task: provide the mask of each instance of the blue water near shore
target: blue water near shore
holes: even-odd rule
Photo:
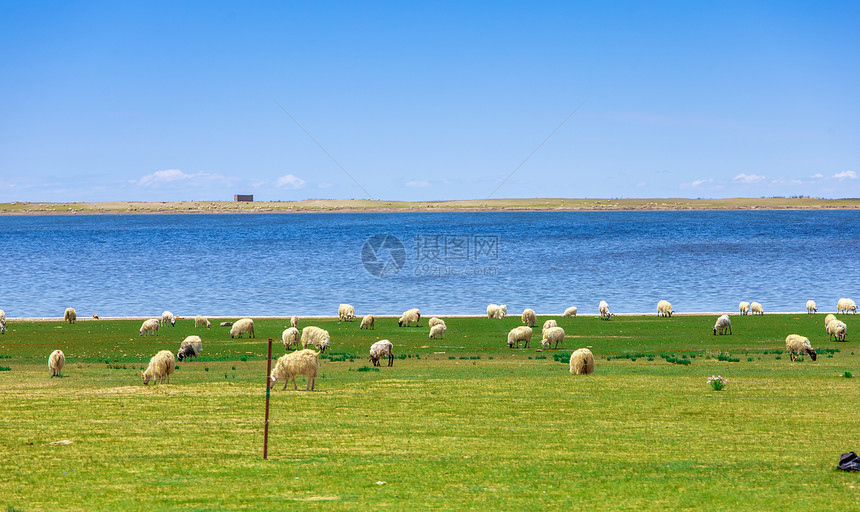
[[[708,211],[704,212],[562,212],[382,213],[181,215],[0,216],[2,278],[0,282],[0,307],[11,317],[61,316],[66,306],[75,306],[80,316],[149,316],[168,309],[179,315],[246,316],[335,315],[339,302],[353,303],[357,313],[396,314],[415,306],[425,314],[483,314],[488,303],[506,303],[511,314],[528,307],[545,314],[557,314],[574,304],[582,314],[596,314],[598,301],[606,299],[615,313],[655,312],[657,300],[668,299],[677,312],[734,312],[741,300],[762,302],[765,311],[802,311],[808,298],[816,300],[821,310],[833,310],[839,297],[860,298],[860,213],[853,211]]]

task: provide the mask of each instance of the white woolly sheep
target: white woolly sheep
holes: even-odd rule
[[[739,303],[739,313],[742,315],[748,315],[750,312],[750,303],[745,301],[743,301]]]
[[[297,390],[295,379],[296,376],[304,376],[307,380],[307,385],[305,391],[314,390],[315,381],[319,368],[319,353],[313,350],[307,349],[292,352],[280,357],[270,373],[268,385],[271,389],[279,379],[284,381],[284,391],[291,378],[294,385],[294,390]]]
[[[147,335],[153,334],[158,335],[159,327],[159,320],[154,318],[143,321],[140,331],[140,335],[143,336],[145,332]]]
[[[833,314],[827,314],[825,317],[824,322],[825,328],[825,332],[827,332],[828,326],[832,321],[836,320],[836,316]]]
[[[201,325],[205,326],[206,328],[210,328],[211,326],[210,321],[206,318],[201,315],[197,315],[195,318],[195,328],[196,328]]]
[[[826,328],[830,339],[834,337],[836,341],[845,341],[847,330],[847,325],[843,322],[835,319],[829,323]]]
[[[723,315],[719,316],[714,326],[713,330],[714,336],[719,332],[720,335],[727,334],[732,335],[731,321],[728,315]]]
[[[507,342],[510,348],[518,347],[520,341],[524,342],[524,348],[528,348],[528,346],[532,336],[532,329],[527,326],[521,326],[513,329],[508,333]]]
[[[6,317],[5,312],[4,310],[0,310],[0,334],[5,334],[6,330]]]
[[[360,329],[375,330],[375,318],[373,314],[369,314],[364,316],[360,324]]]
[[[542,336],[549,328],[556,327],[558,326],[556,320],[552,319],[545,321],[542,328]]]
[[[571,374],[578,375],[586,375],[594,372],[594,357],[591,351],[586,348],[580,348],[572,353],[569,362],[569,370]]]
[[[576,317],[577,315],[577,307],[573,306],[575,307],[570,307],[565,310],[563,314],[563,318],[572,317]]]
[[[167,350],[161,350],[156,355],[151,358],[148,368],[142,374],[143,384],[146,385],[152,380],[157,380],[163,384],[165,377],[169,384],[169,376],[174,372],[175,366],[175,362],[173,354]]]
[[[796,334],[792,334],[786,337],[786,347],[791,361],[795,361],[797,356],[805,353],[809,355],[814,362],[817,358],[817,354],[812,347],[808,338]]]
[[[814,300],[808,300],[806,303],[806,309],[809,315],[810,314],[815,314],[817,311],[817,305]]]
[[[293,315],[291,318],[290,322],[290,326],[296,328],[298,328],[299,321],[299,317],[297,315]]]
[[[165,311],[162,313],[161,320],[161,325],[163,326],[167,324],[168,323],[170,323],[170,325],[175,327],[175,323],[176,319],[174,315],[169,311]]]
[[[429,339],[433,339],[437,337],[441,339],[443,338],[443,335],[446,330],[445,324],[438,324],[431,327],[429,334]]]
[[[242,335],[247,333],[249,336],[249,338],[255,337],[254,324],[253,320],[249,318],[242,318],[234,323],[231,328],[230,333],[231,338],[237,337],[241,338]]]
[[[307,347],[311,345],[318,349],[320,352],[324,352],[330,345],[330,335],[328,331],[315,326],[309,326],[302,329],[301,340],[303,348],[307,349]]]
[[[610,320],[612,315],[609,309],[608,303],[605,301],[600,301],[599,306],[600,319],[605,320]]]
[[[752,314],[758,314],[763,315],[763,309],[761,304],[757,302],[752,302],[750,305],[750,310]]]
[[[355,315],[353,306],[349,304],[340,304],[338,311],[339,320],[343,322],[343,321],[350,322],[352,321]]]
[[[851,310],[855,315],[857,312],[857,307],[855,303],[852,299],[848,298],[842,298],[838,300],[837,309],[837,313],[843,312],[847,314]]]
[[[507,308],[505,304],[500,305],[490,304],[487,308],[487,314],[488,318],[493,319],[503,319],[507,314]]]
[[[65,363],[65,358],[64,353],[60,350],[56,350],[51,353],[48,362],[48,367],[52,377],[62,377],[62,371],[64,367]]]
[[[410,322],[415,322],[417,328],[420,320],[420,310],[415,308],[405,311],[398,321],[398,326],[408,326]]]
[[[433,326],[437,325],[441,325],[445,326],[445,321],[436,317],[432,317],[428,322],[428,326],[432,328]]]
[[[658,315],[662,317],[671,317],[673,313],[672,304],[665,300],[660,300],[657,305]]]
[[[289,327],[282,332],[282,340],[284,344],[285,350],[289,350],[294,346],[298,349],[300,342],[300,335],[298,329],[294,327]]]
[[[177,358],[180,362],[186,359],[193,357],[195,361],[202,351],[202,341],[199,336],[191,335],[193,336],[188,336],[182,341],[178,352],[177,353]]]
[[[68,322],[70,324],[75,323],[76,321],[77,314],[75,309],[70,307],[65,310],[64,315],[64,322]]]
[[[525,308],[521,316],[521,320],[523,324],[527,325],[532,328],[536,322],[536,316],[535,311],[529,308]]]
[[[551,344],[555,343],[554,349],[559,348],[560,343],[563,348],[563,344],[565,333],[562,327],[551,327],[544,330],[542,334],[542,339],[541,344],[544,349],[549,349]]]
[[[384,356],[388,356],[388,367],[393,366],[393,362],[394,358],[393,353],[393,344],[388,340],[380,340],[371,345],[369,361],[373,363],[374,366],[380,366],[379,360]]]

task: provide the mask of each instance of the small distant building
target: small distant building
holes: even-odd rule
[[[234,195],[234,202],[254,202],[253,195]]]

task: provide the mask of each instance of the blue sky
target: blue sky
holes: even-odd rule
[[[282,3],[198,2],[3,2],[0,9],[0,201],[225,200],[246,192],[266,201],[317,198],[367,198],[429,200],[504,197],[713,197],[793,195],[859,198],[860,85],[860,4],[853,2],[433,2],[286,2]]]

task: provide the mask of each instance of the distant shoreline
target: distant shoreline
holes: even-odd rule
[[[503,212],[536,211],[544,212],[559,211],[597,212],[602,211],[735,211],[758,210],[860,210],[860,198],[836,199],[799,198],[738,198],[716,199],[654,198],[632,199],[581,199],[557,198],[427,201],[417,202],[373,200],[338,200],[312,199],[300,201],[271,202],[195,201],[151,202],[123,201],[92,203],[80,202],[58,203],[34,203],[26,202],[0,203],[0,215],[77,215],[110,214],[193,214],[278,213],[380,213],[403,212],[469,212],[482,211]]]

